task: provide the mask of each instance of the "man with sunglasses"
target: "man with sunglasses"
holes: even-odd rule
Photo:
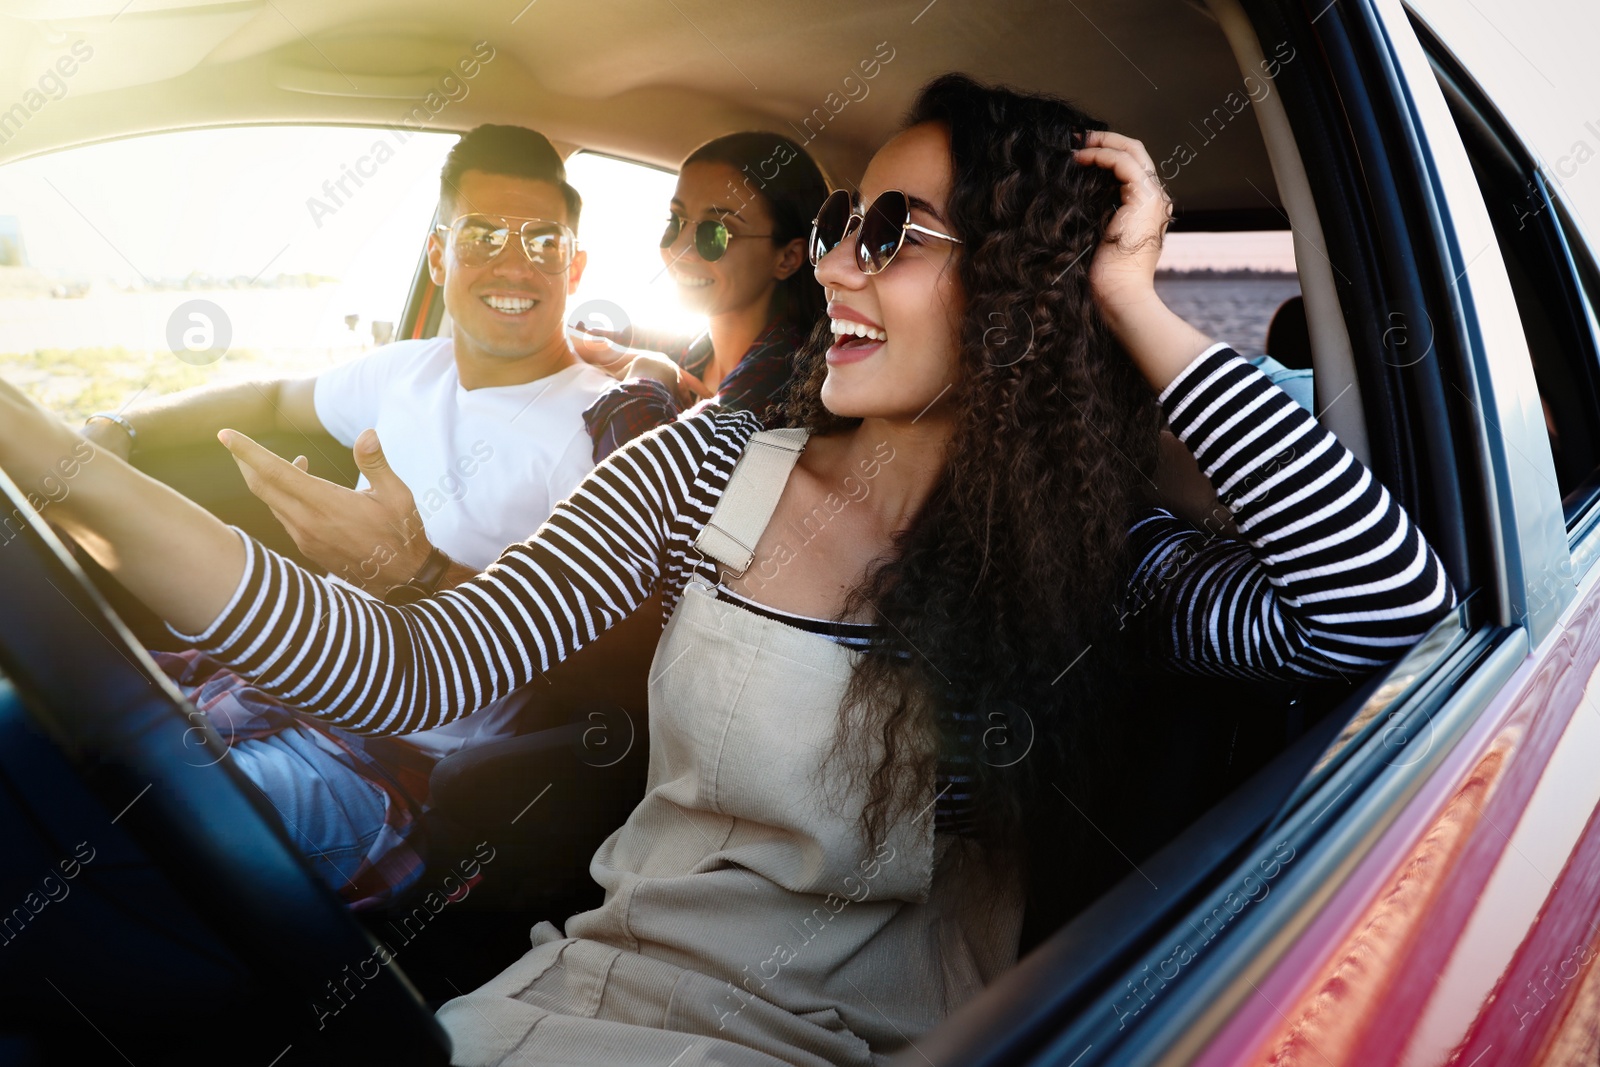
[[[566,302],[586,264],[575,237],[581,202],[554,147],[540,133],[514,126],[480,126],[460,138],[442,168],[438,224],[427,240],[427,267],[443,298],[451,329],[436,339],[398,341],[312,378],[211,386],[90,420],[83,433],[126,459],[137,449],[203,444],[225,428],[242,437],[283,431],[326,432],[353,450],[363,477],[354,491],[311,477],[302,457],[270,486],[249,478],[306,555],[361,591],[393,601],[415,599],[439,588],[449,558],[478,571],[538,527],[593,467],[593,445],[581,415],[615,380],[576,355],[564,330]],[[197,653],[157,653],[157,660],[230,743],[230,756],[278,809],[285,825],[325,879],[354,904],[389,899],[421,875],[421,860],[409,843],[426,797],[428,774],[436,760],[469,746],[513,735],[519,700],[514,696],[448,726],[390,739],[368,739],[317,726]],[[409,546],[435,546],[420,567],[395,573]]]

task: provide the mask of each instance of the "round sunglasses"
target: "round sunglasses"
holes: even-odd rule
[[[517,232],[525,257],[537,268],[546,273],[563,273],[569,268],[576,250],[576,237],[570,229],[560,222],[544,219],[494,216],[478,213],[470,213],[458,217],[449,224],[437,224],[436,231],[446,236],[458,262],[465,267],[481,267],[493,260],[508,246],[512,232]],[[512,222],[521,223],[513,228]]]
[[[907,194],[898,190],[888,190],[882,193],[862,212],[854,211],[850,195],[846,190],[837,190],[829,195],[814,219],[808,249],[809,260],[813,266],[854,232],[859,230],[855,251],[856,264],[863,274],[874,275],[885,269],[901,248],[909,230],[960,245],[962,239],[910,222],[911,201]]]
[[[714,220],[701,220],[694,224],[693,243],[700,258],[709,263],[719,259],[726,253],[729,241],[736,238],[755,237],[771,238],[772,234],[732,234],[722,222]],[[672,212],[659,246],[666,249],[675,243],[689,219]]]

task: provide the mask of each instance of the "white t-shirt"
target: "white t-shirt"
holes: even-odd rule
[[[505,546],[530,536],[593,467],[592,444],[581,414],[615,380],[582,361],[544,378],[518,385],[464,389],[459,381],[451,338],[398,341],[319,375],[314,386],[314,409],[327,432],[349,447],[365,428],[375,427],[389,465],[412,491],[429,540],[453,559],[481,569],[498,557]],[[514,696],[441,728],[406,735],[404,739],[438,758],[475,743],[512,735]],[[357,488],[369,486],[363,475]]]

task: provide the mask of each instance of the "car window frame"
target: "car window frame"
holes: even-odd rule
[[[441,219],[437,205],[427,226],[400,319],[396,340],[409,340],[428,339],[438,336],[444,314],[442,289],[432,280],[428,258],[428,237],[434,233]]]
[[[1579,224],[1559,184],[1550,184],[1546,177],[1545,191],[1555,216],[1555,229],[1565,251],[1576,288],[1576,295],[1585,315],[1594,351],[1600,363],[1600,267],[1591,243]],[[1569,540],[1572,551],[1572,580],[1581,584],[1600,549],[1600,469],[1597,469],[1583,487],[1588,499],[1568,519]],[[1574,248],[1573,236],[1583,238],[1582,248]]]

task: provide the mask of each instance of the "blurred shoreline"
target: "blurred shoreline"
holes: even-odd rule
[[[1266,334],[1274,313],[1284,301],[1301,293],[1298,278],[1295,274],[1251,271],[1190,271],[1186,272],[1158,272],[1155,285],[1158,293],[1172,310],[1215,340],[1227,342],[1245,357],[1261,355],[1265,350]]]
[[[0,374],[66,417],[81,417],[97,410],[116,410],[135,396],[143,399],[213,382],[316,374],[375,348],[370,319],[358,316],[354,329],[347,325],[350,301],[339,285],[269,287],[122,289],[98,286],[65,298],[38,291],[26,296],[0,292]],[[1297,276],[1276,271],[1159,271],[1155,287],[1171,308],[1214,339],[1228,342],[1247,357],[1262,353],[1272,314],[1283,301],[1300,293]],[[168,347],[168,323],[179,306],[198,297],[214,302],[227,317],[232,335],[228,353],[216,363],[197,367],[179,360]]]

